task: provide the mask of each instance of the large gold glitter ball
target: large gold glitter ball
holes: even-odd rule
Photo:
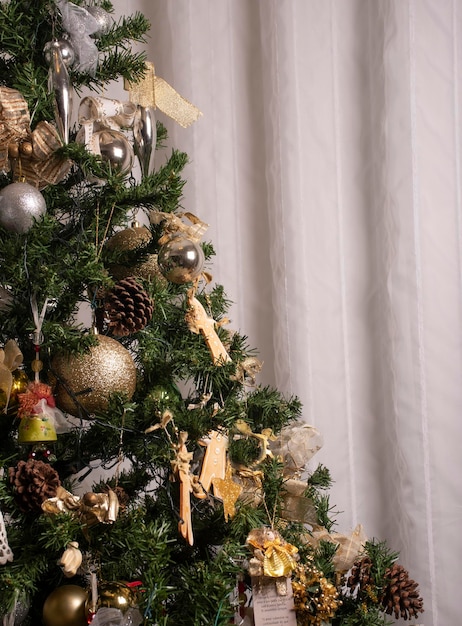
[[[136,366],[128,350],[117,341],[104,335],[97,335],[97,344],[91,347],[88,352],[81,355],[58,354],[52,359],[51,368],[51,381],[54,387],[54,392],[57,406],[63,411],[75,416],[79,416],[79,404],[88,414],[103,413],[107,410],[111,394],[119,393],[125,395],[128,401],[133,396],[136,386]]]
[[[108,250],[116,250],[122,252],[132,252],[147,245],[151,241],[152,237],[151,233],[147,227],[140,226],[136,223],[129,228],[119,231],[107,241],[106,246]],[[108,268],[112,276],[118,280],[131,276],[135,276],[147,280],[152,280],[154,277],[161,278],[162,276],[159,269],[156,254],[151,254],[144,257],[142,261],[131,266],[122,264],[113,264]]]
[[[43,608],[43,623],[47,626],[87,626],[86,607],[86,603],[88,596],[87,591],[82,587],[75,585],[63,585],[52,591],[45,601]]]

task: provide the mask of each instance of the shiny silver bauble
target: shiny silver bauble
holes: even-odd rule
[[[53,55],[54,51],[58,51],[60,54],[63,62],[66,67],[71,67],[75,60],[75,53],[72,45],[69,40],[63,38],[50,41],[46,43],[43,49],[45,60],[49,66],[53,60]]]
[[[138,105],[135,114],[133,126],[134,151],[139,161],[142,175],[144,177],[153,173],[154,169],[154,163],[157,135],[155,111],[154,107],[145,107]]]
[[[96,144],[96,149],[104,160],[109,162],[113,168],[123,174],[128,174],[133,167],[134,155],[132,147],[123,133],[119,131],[111,129],[103,129],[95,133],[93,139]]]
[[[33,225],[35,220],[38,220],[46,211],[46,205],[44,197],[36,187],[24,182],[12,183],[0,190],[0,225],[6,230],[22,234],[27,232]]]
[[[160,248],[158,256],[158,264],[161,274],[169,281],[178,284],[183,284],[191,282],[200,276],[203,268],[205,258],[203,250],[200,244],[180,235],[171,238]]]

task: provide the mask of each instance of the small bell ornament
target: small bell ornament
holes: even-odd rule
[[[57,435],[55,427],[55,418],[54,413],[56,409],[51,387],[43,383],[35,381],[28,385],[27,391],[18,395],[19,405],[18,416],[21,417],[18,434],[18,442],[21,444],[35,444],[39,443],[52,442],[57,440]]]

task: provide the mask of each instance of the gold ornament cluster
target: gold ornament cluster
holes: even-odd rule
[[[328,622],[334,618],[337,610],[342,605],[337,588],[312,563],[296,565],[292,581],[295,608],[297,616],[297,622],[298,626],[322,626],[323,623]]]

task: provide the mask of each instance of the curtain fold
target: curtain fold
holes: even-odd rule
[[[141,10],[153,23],[148,53],[159,74],[204,112],[200,120],[186,130],[158,114],[169,131],[172,146],[189,153],[183,206],[210,224],[209,235],[216,249],[212,272],[233,302],[230,325],[249,337],[265,364],[259,381],[300,397],[304,407],[303,419],[321,429],[326,443],[313,462],[326,464],[335,481],[330,498],[339,510],[338,529],[347,531],[362,522],[369,537],[385,538],[420,585],[426,609],[420,621],[427,626],[454,626],[460,622],[458,602],[461,509],[462,379],[462,217],[461,204],[462,0],[264,0],[161,0],[113,3],[121,14]]]

